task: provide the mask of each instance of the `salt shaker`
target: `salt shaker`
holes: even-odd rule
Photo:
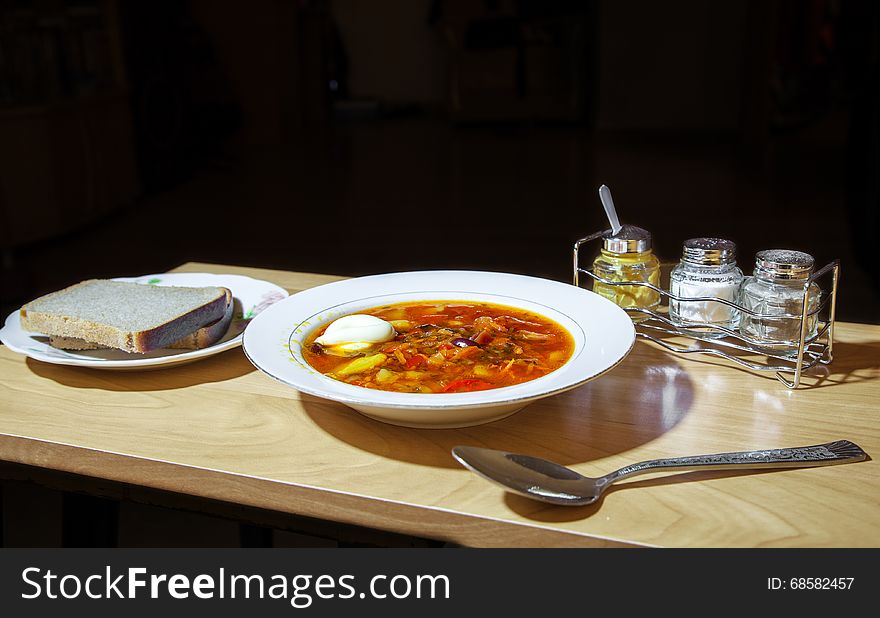
[[[659,261],[653,253],[651,233],[646,230],[632,225],[623,225],[617,234],[607,234],[603,236],[601,252],[593,262],[593,274],[609,281],[618,282],[645,282],[659,287],[660,279],[660,270]],[[657,306],[660,302],[660,293],[645,286],[627,285],[609,285],[594,280],[593,291],[611,300],[621,307],[648,308]]]
[[[814,265],[813,257],[800,251],[784,250],[765,250],[757,253],[754,274],[744,280],[740,294],[740,303],[742,307],[762,315],[757,317],[744,312],[741,318],[740,331],[758,342],[788,352],[796,352],[800,340],[802,323],[801,318],[806,300],[807,310],[805,341],[817,335],[818,314],[814,311],[819,304],[820,288],[814,283],[807,284]],[[772,317],[786,315],[791,317]]]
[[[683,243],[681,262],[670,272],[670,291],[672,295],[684,298],[713,297],[736,303],[744,275],[736,264],[736,246],[732,241],[716,238],[692,238]],[[678,301],[671,299],[669,305],[669,315],[674,324],[681,325],[698,323],[708,325],[700,334],[712,337],[723,337],[726,333],[712,327],[722,327],[732,330],[736,328],[739,320],[739,312],[735,307],[714,301]]]

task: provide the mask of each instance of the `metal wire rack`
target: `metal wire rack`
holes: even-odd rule
[[[597,275],[589,268],[581,268],[579,260],[582,246],[598,240],[611,230],[603,230],[576,241],[573,250],[573,282],[576,287],[581,285],[581,274],[609,286],[643,286],[660,294],[661,303],[655,308],[624,307],[635,323],[637,337],[653,342],[673,353],[687,355],[709,355],[724,358],[750,370],[775,373],[777,379],[791,390],[800,387],[803,372],[818,365],[827,365],[832,362],[835,309],[840,263],[837,259],[815,271],[804,283],[803,311],[799,314],[777,315],[761,314],[728,300],[714,297],[684,298],[647,282],[610,281]],[[700,322],[674,323],[668,316],[668,300],[683,303],[717,302],[731,307],[743,314],[765,319],[798,321],[799,341],[776,345],[760,341],[741,332],[713,324]],[[806,301],[810,290],[814,283],[820,290],[819,302],[813,307]],[[809,325],[815,317],[817,324],[816,335],[809,335]],[[688,338],[692,343],[686,347],[674,338]]]

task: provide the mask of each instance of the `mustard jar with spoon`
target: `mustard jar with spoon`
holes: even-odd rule
[[[633,225],[620,225],[610,191],[606,185],[602,185],[599,190],[600,198],[611,225],[611,230],[602,236],[602,246],[599,254],[593,262],[593,273],[599,278],[609,282],[642,282],[651,284],[657,288],[660,284],[660,264],[652,249],[652,236],[647,230]],[[639,308],[650,309],[660,304],[660,293],[648,287],[639,285],[610,285],[594,279],[592,290],[596,293],[610,300],[622,308]]]

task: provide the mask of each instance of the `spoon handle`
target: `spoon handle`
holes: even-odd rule
[[[612,229],[612,235],[616,235],[620,231],[621,227],[611,194],[610,190],[604,183],[599,189],[600,200],[603,206]]]
[[[603,477],[605,484],[614,482],[623,478],[643,473],[667,470],[766,468],[791,468],[830,465],[840,463],[860,461],[866,458],[867,454],[855,444],[846,440],[842,440],[824,444],[800,447],[712,454],[650,460],[628,465]]]

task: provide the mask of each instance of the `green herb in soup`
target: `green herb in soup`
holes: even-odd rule
[[[411,393],[455,393],[477,391],[513,385],[539,378],[562,366],[572,356],[574,345],[571,335],[557,323],[543,316],[516,308],[494,304],[457,301],[423,301],[382,306],[358,313],[387,321],[393,328],[388,335],[390,339],[382,342],[344,341],[344,336],[322,337],[328,328],[322,328],[309,336],[303,345],[303,355],[311,366],[327,376],[353,385],[382,390]],[[315,340],[328,341],[339,345],[326,345]]]

